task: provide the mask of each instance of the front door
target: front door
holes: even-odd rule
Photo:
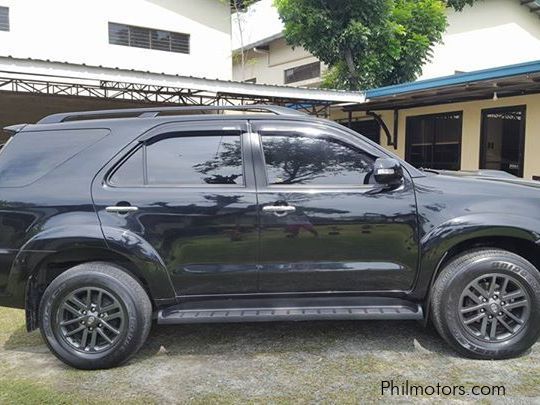
[[[523,165],[526,106],[518,106],[516,107],[508,107],[484,110],[482,112],[482,127],[480,168],[485,169],[502,170],[520,177],[523,177]]]
[[[132,144],[98,175],[93,186],[93,195],[106,238],[111,242],[119,235],[126,240],[121,243],[143,244],[147,243],[155,250],[167,267],[177,295],[245,293],[255,292],[257,288],[257,271],[258,247],[256,194],[250,153],[245,153],[247,135],[245,122],[224,121],[211,123],[207,121],[161,125],[154,129]]]
[[[259,278],[260,292],[316,292],[405,290],[411,287],[415,277],[418,255],[416,206],[412,182],[406,173],[403,185],[397,188],[384,190],[374,183],[371,173],[374,160],[383,154],[351,133],[333,127],[304,123],[253,121],[254,156],[261,223],[261,264]]]

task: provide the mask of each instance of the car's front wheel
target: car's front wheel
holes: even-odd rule
[[[76,368],[87,369],[109,368],[121,364],[138,351],[148,336],[151,325],[152,307],[148,296],[138,281],[121,269],[107,263],[94,262],[78,265],[66,271],[53,280],[44,293],[40,305],[40,327],[42,335],[52,352],[62,361]]]
[[[496,249],[480,249],[467,252],[448,263],[437,278],[433,287],[431,303],[434,324],[441,335],[454,349],[470,357],[484,359],[500,359],[512,357],[522,354],[536,342],[540,334],[540,273],[530,262],[512,252]]]

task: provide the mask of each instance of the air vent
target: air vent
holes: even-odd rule
[[[190,35],[188,34],[167,31],[133,26],[115,23],[109,23],[109,44],[149,49],[188,54],[190,53]]]
[[[0,31],[8,31],[10,30],[9,17],[9,8],[0,6]]]

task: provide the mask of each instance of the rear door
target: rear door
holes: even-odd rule
[[[261,223],[261,268],[259,278],[260,292],[324,292],[406,290],[411,287],[416,273],[418,254],[416,206],[412,182],[406,173],[402,186],[387,190],[374,183],[371,174],[373,163],[382,152],[347,132],[325,125],[294,122],[254,121],[254,153]]]
[[[257,286],[257,260],[258,256],[257,209],[251,154],[246,152],[248,138],[245,121],[221,121],[168,124],[155,128],[128,147],[96,179],[93,186],[93,195],[106,238],[110,240],[118,229],[125,230],[125,243],[137,243],[138,237],[147,242],[159,254],[169,271],[171,279],[178,295],[199,295],[256,292]]]

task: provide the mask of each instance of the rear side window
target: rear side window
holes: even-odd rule
[[[195,134],[183,133],[174,133],[162,135],[157,139],[153,139],[139,148],[119,166],[109,179],[111,185],[124,186],[151,185],[170,185],[195,186],[215,184],[222,185],[244,185],[243,166],[241,150],[241,137],[239,132],[201,131]]]
[[[20,187],[28,185],[34,182],[96,142],[108,134],[109,130],[99,129],[87,129],[83,130],[69,130],[25,132],[17,133],[0,152],[0,187]]]
[[[134,186],[144,184],[143,175],[143,147],[140,147],[129,156],[128,156],[124,162],[114,173],[109,181],[111,184],[127,186]]]

